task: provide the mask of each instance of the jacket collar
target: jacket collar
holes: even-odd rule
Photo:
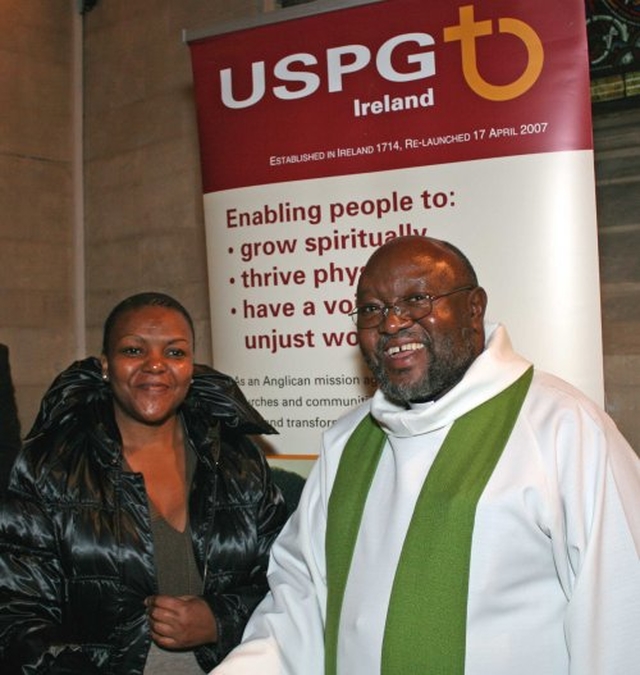
[[[107,437],[112,440],[120,439],[113,412],[113,398],[110,384],[103,380],[100,362],[95,356],[74,362],[57,376],[44,396],[36,420],[26,439],[60,427],[82,423],[85,429],[103,430]],[[247,401],[233,378],[202,364],[195,364],[193,381],[180,411],[190,435],[196,435],[196,445],[214,440],[217,436],[218,422],[243,434],[270,434],[277,433]]]

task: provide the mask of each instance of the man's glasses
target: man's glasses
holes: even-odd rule
[[[460,292],[474,290],[476,286],[468,285],[439,295],[421,294],[413,294],[390,304],[368,304],[358,307],[349,315],[359,329],[377,328],[384,320],[392,309],[396,316],[404,320],[418,321],[431,313],[435,301]]]

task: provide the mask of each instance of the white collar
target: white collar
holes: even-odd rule
[[[432,402],[414,405],[408,410],[389,401],[379,389],[374,395],[371,404],[371,412],[374,417],[390,435],[401,437],[419,435],[447,426],[460,416],[502,391],[516,380],[532,365],[513,350],[506,328],[501,324],[487,324],[485,326],[485,349],[472,364],[458,384],[441,398]]]

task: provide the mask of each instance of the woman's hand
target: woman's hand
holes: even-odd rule
[[[208,604],[200,596],[179,596],[157,595],[146,598],[145,602],[152,639],[158,646],[168,649],[191,649],[197,646],[217,641],[217,626],[215,618]]]

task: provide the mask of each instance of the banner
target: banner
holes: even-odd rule
[[[313,3],[313,15],[305,6],[273,13],[257,25],[222,27],[205,35],[187,35],[192,59],[200,139],[209,268],[214,360],[216,367],[235,376],[249,399],[280,432],[271,449],[282,457],[317,454],[322,429],[370,395],[375,385],[360,358],[355,328],[350,318],[358,276],[372,250],[391,238],[408,234],[426,234],[451,241],[469,255],[489,296],[488,319],[506,323],[516,348],[539,367],[565,377],[601,404],[603,388],[597,237],[585,16],[583,0],[523,2],[508,0],[466,2],[410,0],[386,0],[362,3]]]

